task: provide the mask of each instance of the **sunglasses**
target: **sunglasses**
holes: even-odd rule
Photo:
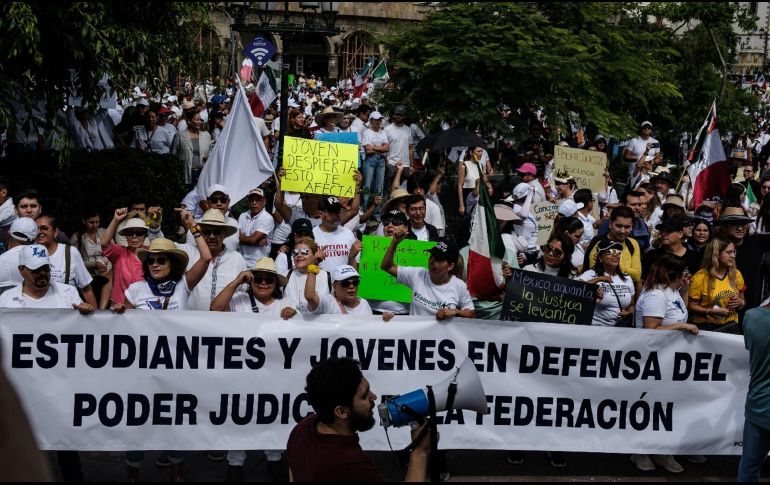
[[[395,226],[402,226],[405,224],[401,221],[393,220],[382,221],[383,227],[385,227],[390,225]]]
[[[339,282],[339,283],[343,288],[358,287],[360,283],[360,279],[356,278],[349,278],[351,279],[344,280]]]
[[[558,257],[563,255],[564,254],[562,250],[558,248],[553,248],[549,246],[543,246],[542,249],[543,253],[547,255],[549,254],[553,254],[553,255]]]
[[[292,251],[292,255],[295,257],[299,255],[308,256],[311,252],[309,249],[305,248],[303,249],[296,249]]]
[[[230,200],[228,196],[222,196],[220,197],[210,197],[208,200],[209,202],[214,204],[219,203],[226,203]]]
[[[622,250],[618,249],[608,249],[602,252],[605,254],[612,256],[619,256],[622,254]]]
[[[134,231],[125,231],[124,233],[125,237],[142,237],[146,236],[146,231],[141,230],[138,230]]]
[[[51,270],[49,265],[44,265],[36,269],[28,269],[34,274],[46,273],[50,273]]]
[[[271,285],[275,283],[276,279],[274,276],[254,276],[253,280],[253,284],[257,285],[264,284]]]
[[[162,266],[166,264],[169,260],[168,257],[164,256],[159,256],[157,257],[148,257],[146,260],[148,265],[152,265],[156,264]]]
[[[202,229],[201,232],[204,237],[214,236],[218,237],[224,235],[224,231],[219,229]]]

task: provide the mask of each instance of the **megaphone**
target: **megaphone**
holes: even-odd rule
[[[438,384],[393,397],[378,405],[378,410],[382,424],[386,428],[390,426],[399,427],[418,421],[430,414],[430,404],[428,394],[432,391],[435,402],[435,412],[440,412],[452,409],[465,409],[484,414],[488,413],[486,396],[475,366],[470,359],[466,358],[462,365],[454,370],[448,378]]]

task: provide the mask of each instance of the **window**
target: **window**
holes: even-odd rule
[[[357,71],[363,68],[366,64],[375,54],[375,47],[373,37],[368,33],[359,31],[351,34],[343,41],[342,55],[343,77],[348,78],[354,76]]]

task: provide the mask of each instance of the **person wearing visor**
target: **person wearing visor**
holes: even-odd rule
[[[592,325],[603,326],[618,326],[619,322],[632,316],[634,311],[634,302],[635,288],[632,278],[620,270],[620,258],[623,251],[623,243],[605,239],[598,242],[597,258],[593,267],[576,278],[592,284],[597,284],[604,289],[603,298],[597,302],[592,321]]]
[[[435,246],[428,251],[430,255],[428,263],[428,269],[412,267],[400,267],[394,263],[394,256],[398,245],[406,236],[400,231],[396,231],[392,237],[392,241],[382,261],[381,269],[396,277],[398,282],[411,288],[413,292],[412,303],[410,307],[410,315],[433,315],[439,321],[458,316],[465,318],[476,318],[476,312],[466,284],[453,274],[457,267],[459,260],[459,251],[454,242],[444,239],[440,239]]]
[[[332,274],[332,293],[321,297],[316,292],[316,281],[320,268],[316,265],[310,265],[307,269],[308,274],[306,282],[304,294],[309,312],[317,314],[341,314],[361,316],[373,315],[371,308],[366,300],[358,297],[358,288],[360,284],[360,276],[356,269],[348,265],[339,266]],[[393,317],[392,313],[389,318],[383,317],[386,321]]]

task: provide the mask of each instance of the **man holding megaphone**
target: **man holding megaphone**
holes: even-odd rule
[[[373,461],[360,447],[358,433],[371,429],[375,424],[374,411],[376,396],[370,388],[369,383],[362,373],[358,362],[348,358],[331,358],[311,370],[306,379],[306,393],[315,413],[308,416],[295,426],[288,440],[287,451],[290,477],[292,481],[306,482],[315,481],[329,481],[346,482],[353,481],[368,482],[385,481]],[[422,482],[426,480],[430,449],[430,433],[422,432],[425,425],[412,432],[412,440],[419,438],[410,456],[409,466],[404,481],[409,482]]]

